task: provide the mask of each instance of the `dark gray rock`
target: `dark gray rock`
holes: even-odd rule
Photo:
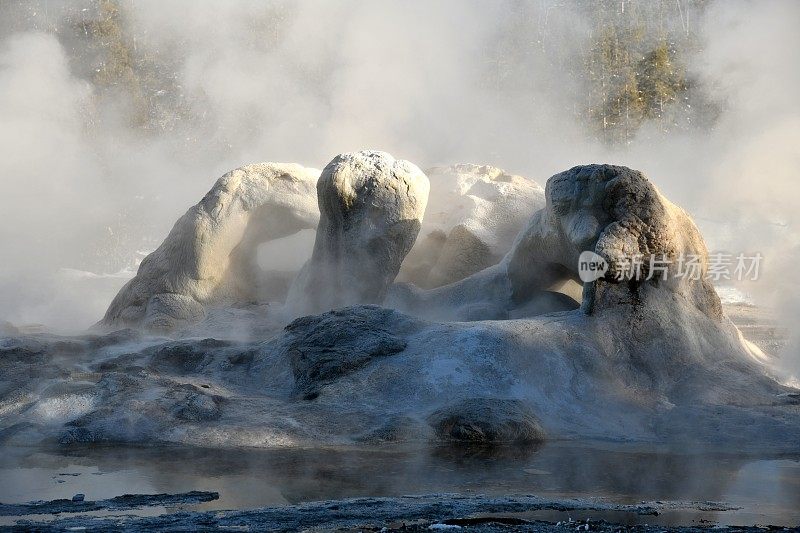
[[[176,407],[175,416],[179,419],[192,422],[215,420],[221,418],[221,411],[220,407],[213,397],[202,394],[191,393]]]
[[[395,332],[390,332],[388,324],[395,311],[374,306],[358,306],[300,318],[287,325],[286,330],[290,338],[287,347],[298,394],[309,399],[316,397],[322,387],[367,365],[373,359],[398,353],[406,349],[406,341]]]
[[[232,345],[231,342],[208,338],[199,341],[193,340],[170,342],[150,349],[150,367],[160,371],[167,371],[180,373],[195,372],[200,370],[213,361],[217,352]]]
[[[431,414],[428,420],[438,440],[477,443],[540,442],[544,440],[546,435],[537,418],[528,406],[523,401],[483,398],[465,400],[438,410]]]
[[[596,499],[548,499],[532,496],[487,497],[479,495],[433,494],[393,498],[359,498],[305,503],[296,505],[247,510],[198,512],[185,511],[154,516],[124,516],[102,517],[83,515],[65,517],[46,522],[18,521],[15,528],[23,531],[62,532],[69,528],[79,528],[94,531],[185,531],[234,529],[256,531],[327,531],[342,530],[431,531],[430,526],[437,524],[462,524],[469,527],[469,531],[575,531],[575,522],[558,527],[552,522],[535,521],[525,522],[517,529],[521,519],[504,521],[505,515],[543,511],[613,513],[624,520],[638,517],[651,517],[665,511],[681,510],[726,512],[737,509],[728,505],[710,502],[646,502],[630,505],[603,502]],[[673,528],[634,525],[631,530],[646,532],[666,531],[697,532],[697,528]],[[624,526],[592,521],[592,530],[609,531],[625,530]],[[490,514],[498,517],[495,523],[481,524],[467,518]],[[174,503],[161,500],[171,495],[139,496],[156,505]],[[756,528],[714,528],[715,531],[760,531]],[[192,494],[208,496],[216,493],[188,493],[184,495],[172,495],[180,503]],[[93,502],[77,504],[63,500],[69,506],[86,505]],[[0,506],[0,514],[8,506]],[[502,524],[509,524],[511,528],[505,529]]]
[[[21,504],[0,504],[0,516],[20,516],[36,514],[52,514],[88,512],[102,510],[112,510],[117,511],[156,506],[170,506],[201,503],[215,500],[219,498],[219,493],[204,491],[191,491],[186,493],[170,494],[126,494],[105,500],[85,501],[83,494],[77,494],[71,499],[60,499],[48,501],[39,501]]]

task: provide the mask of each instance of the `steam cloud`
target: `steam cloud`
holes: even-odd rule
[[[553,173],[586,162],[613,162],[644,170],[670,198],[696,216],[712,248],[765,254],[763,278],[744,288],[760,303],[780,307],[790,319],[800,314],[794,273],[800,261],[796,173],[800,166],[800,35],[796,32],[800,3],[718,1],[701,8],[693,2],[606,2],[616,10],[652,10],[643,31],[648,35],[692,34],[700,44],[680,55],[694,84],[718,106],[719,115],[706,126],[667,130],[647,121],[627,144],[604,145],[574,111],[585,104],[586,80],[579,75],[598,28],[597,13],[583,3],[559,0],[486,2],[231,2],[215,3],[142,1],[118,5],[119,27],[100,28],[99,47],[86,45],[91,22],[117,5],[107,0],[67,3],[4,3],[0,8],[0,134],[5,151],[0,166],[4,218],[0,230],[0,318],[17,323],[42,322],[61,329],[86,327],[99,317],[124,278],[111,276],[84,286],[87,271],[104,276],[133,265],[137,250],[153,249],[179,215],[202,196],[216,177],[235,167],[257,161],[293,161],[320,168],[339,152],[375,147],[425,167],[458,162],[488,163],[543,182]],[[786,370],[800,372],[800,338],[783,356]],[[129,73],[133,55],[149,69],[134,80]],[[85,272],[67,281],[61,268]],[[106,54],[119,54],[111,68]],[[102,81],[110,68],[113,82]]]

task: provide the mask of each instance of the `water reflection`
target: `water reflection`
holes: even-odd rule
[[[94,447],[66,450],[2,449],[0,460],[0,501],[8,503],[68,497],[80,491],[93,500],[125,493],[181,492],[191,490],[212,490],[220,492],[220,500],[194,507],[204,509],[241,509],[325,499],[361,496],[387,496],[439,492],[465,492],[491,494],[533,494],[555,497],[605,497],[625,504],[646,500],[681,500],[722,501],[745,508],[740,511],[721,515],[710,513],[679,516],[685,523],[702,518],[737,524],[771,523],[800,524],[800,462],[798,457],[761,457],[614,446],[583,445],[572,443],[551,443],[542,447],[379,449],[206,450],[199,449]]]

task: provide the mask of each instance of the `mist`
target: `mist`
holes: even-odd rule
[[[0,9],[0,135],[6,151],[0,163],[5,222],[0,228],[0,318],[16,324],[42,323],[63,330],[82,329],[95,322],[144,254],[156,247],[176,219],[226,171],[255,161],[295,162],[321,169],[336,153],[367,148],[384,150],[424,168],[461,162],[490,164],[544,183],[550,175],[578,164],[605,161],[643,170],[669,198],[695,216],[711,249],[764,254],[762,278],[741,287],[758,304],[778,307],[791,325],[800,310],[791,268],[799,258],[796,172],[800,166],[800,105],[795,93],[800,79],[799,4],[788,2],[573,2],[560,0],[485,2],[210,2],[69,2],[5,2]],[[637,39],[639,51],[666,43],[688,86],[656,114],[631,125],[611,125],[598,119],[598,96],[615,82],[612,74],[592,70],[606,26]],[[782,355],[786,371],[800,372],[797,343]]]

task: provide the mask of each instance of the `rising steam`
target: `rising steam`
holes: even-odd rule
[[[158,244],[178,216],[227,170],[256,161],[293,161],[319,169],[337,153],[365,148],[383,149],[423,167],[460,162],[488,163],[543,182],[554,173],[580,163],[608,161],[644,170],[670,198],[696,216],[712,248],[765,254],[763,278],[744,288],[760,303],[780,306],[797,316],[796,265],[800,264],[796,174],[800,166],[800,37],[796,30],[800,4],[789,2],[606,1],[590,4],[559,0],[528,2],[230,2],[218,3],[87,0],[72,3],[6,2],[0,8],[0,135],[5,151],[0,166],[5,215],[0,230],[0,317],[15,323],[43,322],[61,328],[82,328],[96,320],[125,278],[108,275],[133,268],[138,257]],[[797,344],[784,355],[786,369],[800,370]],[[106,276],[87,290],[86,273]],[[63,268],[79,272],[66,281]]]

